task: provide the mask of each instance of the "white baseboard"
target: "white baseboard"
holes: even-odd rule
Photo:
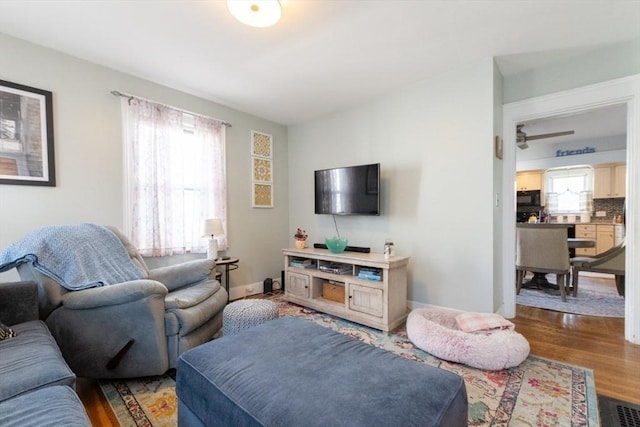
[[[263,282],[256,282],[254,283],[248,284],[240,286],[235,286],[230,288],[229,293],[229,297],[230,301],[244,298],[248,296],[255,295],[263,293]]]
[[[229,291],[229,297],[230,301],[244,298],[248,296],[260,294],[264,293],[264,286],[263,282],[254,282],[254,283],[238,286],[231,287]],[[273,290],[281,289],[280,278],[273,278]]]
[[[442,310],[447,310],[453,312],[462,313],[463,311],[456,309],[448,307],[434,305],[430,304],[426,304],[408,300],[407,303],[409,310],[411,310],[421,308],[434,308]]]

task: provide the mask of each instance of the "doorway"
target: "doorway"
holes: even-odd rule
[[[622,243],[624,236],[624,226],[615,224],[616,218],[622,218],[626,194],[625,185],[625,174],[612,174],[612,170],[626,170],[627,111],[625,102],[573,114],[526,121],[517,124],[515,157],[516,161],[518,195],[534,192],[540,194],[538,206],[521,205],[519,195],[517,206],[517,222],[529,221],[557,223],[567,227],[569,238],[592,239],[580,244],[594,246],[574,248],[576,241],[570,242],[570,256],[592,257]],[[554,281],[549,275],[544,281],[545,286],[537,285],[542,276],[526,277],[525,285],[516,297],[516,304],[576,314],[624,317],[624,298],[618,294],[613,275],[600,275],[582,272],[579,281],[580,292],[561,303],[558,285],[548,285],[547,279]]]
[[[640,75],[611,81],[505,105],[503,111],[503,131],[504,145],[502,197],[503,239],[502,243],[505,260],[515,260],[515,203],[514,196],[516,165],[516,127],[518,123],[539,119],[576,114],[602,107],[625,104],[627,109],[627,193],[626,230],[627,242],[626,261],[625,339],[633,343],[640,344],[640,290],[637,285],[640,281],[640,267],[628,261],[638,259],[639,255],[637,251],[638,213],[640,209],[640,189],[636,183],[640,181],[640,174],[638,170],[640,166]],[[504,262],[502,274],[503,284],[503,313],[508,317],[515,317],[515,270],[512,262]]]

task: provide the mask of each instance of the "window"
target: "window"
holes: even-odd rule
[[[220,217],[226,230],[226,176],[225,153],[225,126],[221,121],[188,113],[168,106],[134,98],[128,102],[123,99],[123,106],[125,110],[126,196],[126,226],[128,234],[143,256],[160,256],[182,254],[190,252],[205,253],[207,242],[202,235],[202,223],[205,218]],[[220,236],[219,246],[226,249],[226,236]]]
[[[548,169],[545,173],[546,203],[547,209],[549,214],[573,214],[590,213],[592,209],[593,169],[588,166],[580,166],[580,167]]]

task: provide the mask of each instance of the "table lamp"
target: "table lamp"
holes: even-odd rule
[[[218,248],[217,241],[215,238],[216,235],[220,235],[224,234],[224,232],[221,220],[218,218],[210,218],[203,221],[203,237],[211,236],[208,241],[207,254],[207,258],[214,260],[218,258]]]

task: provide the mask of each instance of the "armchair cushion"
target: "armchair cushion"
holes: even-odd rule
[[[169,291],[194,283],[204,280],[209,278],[211,272],[215,266],[215,262],[210,259],[198,259],[174,265],[153,269],[149,271],[149,279],[156,280],[165,285]]]
[[[149,296],[156,295],[164,297],[167,293],[167,289],[161,283],[150,280],[135,280],[116,284],[106,287],[88,289],[82,292],[74,292],[66,293],[63,297],[63,303],[66,309],[75,310],[91,309],[95,308],[120,305],[144,299]]]
[[[220,289],[220,285],[218,281],[212,280],[209,282],[177,290],[170,293],[165,299],[165,306],[167,310],[176,309],[185,309],[200,304],[208,299],[216,293]]]

